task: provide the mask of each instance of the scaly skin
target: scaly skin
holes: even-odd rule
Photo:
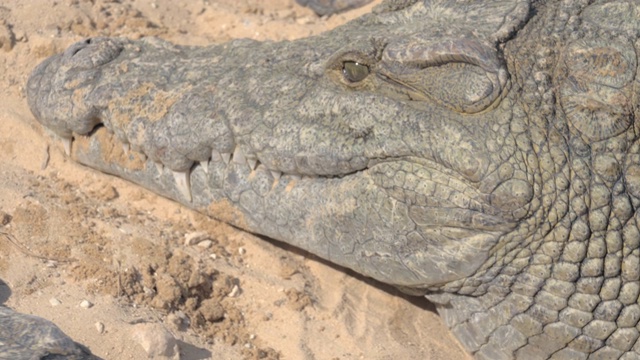
[[[176,46],[159,40],[89,39],[45,61],[32,73],[27,90],[30,107],[39,121],[65,140],[67,150],[81,163],[130,180],[205,213],[245,229],[293,244],[338,264],[431,299],[456,337],[477,359],[637,359],[640,355],[640,230],[640,149],[637,110],[640,4],[636,1],[419,1],[399,0],[385,2],[372,13],[317,37],[278,43],[241,40],[204,48]]]
[[[300,5],[308,7],[312,9],[317,14],[321,16],[334,14],[346,11],[352,9],[360,7],[371,2],[373,0],[296,0]]]
[[[33,315],[19,314],[8,308],[0,305],[0,352],[0,359],[21,360],[43,359],[52,360],[89,360],[98,358],[91,355],[89,351],[69,338],[56,326],[51,322]]]

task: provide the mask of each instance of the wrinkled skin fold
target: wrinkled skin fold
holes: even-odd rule
[[[640,257],[637,207],[640,203],[640,148],[635,118],[638,107],[637,51],[640,26],[640,4],[633,1],[581,1],[531,2],[524,0],[460,1],[386,1],[371,13],[323,35],[289,42],[234,41],[209,47],[185,47],[150,38],[137,41],[115,38],[90,38],[45,61],[33,71],[27,86],[28,101],[34,116],[64,142],[66,151],[80,163],[132,181],[194,209],[247,230],[287,242],[363,274],[429,298],[462,344],[478,359],[535,359],[638,358],[640,354],[639,329]]]

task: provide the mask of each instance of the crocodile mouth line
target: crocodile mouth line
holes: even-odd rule
[[[488,203],[488,199],[475,188],[461,180],[452,182],[450,172],[444,166],[429,160],[412,156],[396,157],[370,160],[366,167],[351,172],[334,175],[309,175],[291,174],[267,168],[256,156],[247,156],[238,145],[232,153],[221,153],[214,150],[211,157],[205,161],[195,161],[187,171],[175,171],[151,159],[144,153],[121,141],[112,131],[101,123],[87,134],[74,134],[70,137],[61,137],[65,153],[69,156],[77,157],[74,142],[88,142],[100,132],[109,134],[107,139],[101,138],[97,142],[108,141],[110,147],[124,155],[108,159],[106,154],[101,154],[106,163],[136,158],[140,159],[145,167],[156,167],[155,176],[160,176],[168,171],[173,175],[175,187],[186,202],[192,203],[191,179],[194,171],[209,177],[212,171],[221,171],[226,174],[230,171],[238,171],[250,181],[259,174],[263,179],[266,175],[273,192],[276,188],[288,189],[309,184],[314,181],[339,181],[364,176],[375,177],[383,173],[386,167],[392,167],[402,163],[425,175],[421,178],[414,178],[420,182],[417,189],[403,189],[399,186],[385,189],[389,196],[410,206],[416,206],[424,208],[440,208],[445,211],[468,217],[475,213],[492,217],[498,215]],[[410,199],[410,196],[403,195],[403,191],[415,193],[426,188],[433,189],[431,193],[418,194],[418,198]],[[117,163],[118,166],[128,168],[125,164]],[[222,170],[214,170],[213,167],[222,167]],[[428,228],[433,226],[425,224]]]

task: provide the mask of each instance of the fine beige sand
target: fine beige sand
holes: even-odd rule
[[[160,37],[180,44],[205,45],[239,37],[280,40],[317,34],[369,11],[371,6],[328,18],[320,18],[289,0],[209,0],[0,0],[0,304],[54,321],[65,332],[103,359],[149,359],[142,338],[158,336],[149,328],[164,329],[177,339],[182,359],[468,359],[426,299],[401,295],[398,291],[333,266],[309,254],[266,239],[262,239],[207,218],[127,182],[78,165],[65,156],[60,145],[45,133],[29,112],[23,90],[30,71],[46,57],[65,49],[69,45],[88,36]],[[151,344],[151,354],[161,346]]]

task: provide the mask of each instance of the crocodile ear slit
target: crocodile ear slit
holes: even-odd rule
[[[495,45],[471,35],[462,38],[441,40],[434,42],[420,38],[403,39],[389,45],[383,53],[381,69],[387,77],[407,87],[411,92],[415,92],[414,98],[427,98],[463,113],[474,113],[485,110],[499,99],[507,85],[509,76],[504,63]]]

